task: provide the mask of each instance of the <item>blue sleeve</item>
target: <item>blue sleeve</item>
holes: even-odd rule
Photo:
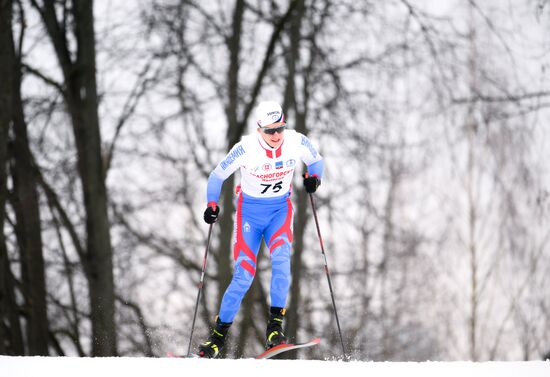
[[[209,177],[207,185],[207,203],[214,202],[218,203],[219,198],[224,180],[218,177],[215,172],[212,172]]]
[[[320,160],[307,166],[308,174],[311,175],[317,175],[319,179],[322,179],[324,167],[324,164],[323,160]]]

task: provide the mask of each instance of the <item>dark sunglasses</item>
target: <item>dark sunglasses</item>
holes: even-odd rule
[[[269,135],[273,135],[276,133],[281,133],[285,130],[286,126],[284,123],[283,125],[273,128],[264,127],[260,127],[264,133]]]

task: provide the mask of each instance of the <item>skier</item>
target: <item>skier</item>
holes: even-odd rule
[[[221,208],[217,204],[223,182],[240,167],[241,181],[237,188],[238,195],[234,233],[234,271],[232,279],[223,296],[219,312],[209,339],[199,346],[199,357],[215,358],[224,346],[229,330],[243,298],[252,283],[255,273],[257,256],[262,238],[270,250],[272,271],[270,294],[271,303],[269,320],[266,331],[266,345],[268,349],[280,344],[286,343],[287,339],[282,331],[286,300],[290,283],[290,256],[291,252],[293,211],[290,199],[292,178],[298,160],[302,160],[307,166],[307,172],[304,176],[304,187],[309,194],[315,192],[321,182],[324,164],[321,156],[313,146],[307,137],[293,130],[287,130],[284,114],[279,104],[270,100],[259,104],[256,109],[257,132],[244,136],[229,152],[209,176],[207,187],[207,207],[204,213],[204,222],[211,224],[217,221]]]

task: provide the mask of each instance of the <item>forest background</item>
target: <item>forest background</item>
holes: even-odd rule
[[[187,349],[208,227],[202,220],[207,176],[232,145],[254,129],[253,109],[261,99],[281,102],[290,128],[308,135],[325,158],[326,174],[315,197],[347,352],[356,360],[537,360],[550,352],[550,260],[549,91],[550,2],[546,0],[366,1],[345,0],[229,1],[160,0],[123,2],[76,0],[0,0],[0,230],[0,355],[158,356]],[[298,355],[310,358],[339,357],[341,350],[318,240],[308,200],[296,173],[292,198],[295,212],[291,291],[285,332],[298,338],[323,337],[322,345]],[[206,337],[232,272],[233,188],[239,177],[230,177],[223,186],[220,220],[215,227],[193,344]],[[250,356],[262,350],[268,311],[270,268],[269,253],[261,250],[255,280],[234,323],[226,357]]]

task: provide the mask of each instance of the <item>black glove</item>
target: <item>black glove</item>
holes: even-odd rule
[[[307,193],[314,193],[322,182],[320,180],[316,175],[310,176],[306,173],[303,175],[304,179],[303,184]]]
[[[217,220],[220,210],[219,206],[217,206],[214,202],[213,204],[209,204],[204,212],[204,221],[209,224],[212,224],[217,221]]]

